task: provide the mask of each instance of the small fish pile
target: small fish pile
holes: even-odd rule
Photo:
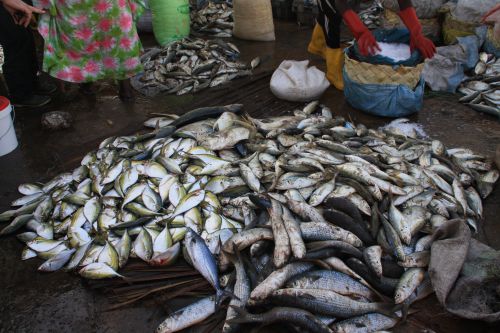
[[[403,133],[396,127],[374,130],[333,115],[328,107],[312,102],[290,115],[257,119],[242,114],[242,105],[200,108],[179,117],[165,114],[149,120],[144,125],[156,128],[148,133],[108,138],[101,143],[98,150],[86,155],[77,169],[63,174],[44,184],[23,184],[18,189],[24,196],[11,203],[17,208],[0,214],[0,221],[12,221],[0,231],[3,236],[27,228],[17,238],[26,244],[21,259],[37,257],[47,260],[39,267],[41,271],[68,270],[90,279],[123,277],[117,270],[125,265],[130,257],[137,257],[152,265],[172,265],[181,254],[214,288],[216,294],[201,299],[171,314],[159,325],[157,332],[175,332],[202,322],[216,313],[224,299],[230,298],[222,332],[238,332],[242,324],[266,325],[278,322],[314,332],[351,332],[354,328],[365,327],[368,332],[390,329],[405,317],[411,304],[434,292],[427,271],[434,231],[451,219],[460,218],[475,232],[483,215],[482,199],[491,193],[500,174],[488,159],[465,148],[446,148],[441,141],[422,139],[416,131]]]
[[[379,0],[375,0],[372,5],[368,8],[359,12],[359,16],[362,21],[367,27],[369,29],[374,29],[378,28],[381,24],[381,15],[382,15],[384,11],[384,7],[383,6]]]
[[[479,54],[479,61],[474,69],[474,77],[466,81],[459,87],[458,91],[466,96],[459,98],[459,102],[463,103],[468,106],[477,111],[487,113],[496,116],[500,118],[500,58],[495,60],[495,57],[484,52]]]
[[[27,245],[22,254],[22,260],[38,257],[47,261],[39,267],[39,271],[77,270],[82,277],[93,279],[120,276],[116,271],[127,263],[129,257],[137,257],[152,265],[167,265],[175,261],[181,250],[179,241],[183,239],[188,226],[204,236],[216,249],[220,235],[224,241],[244,225],[231,218],[236,212],[228,207],[223,208],[217,197],[218,193],[236,191],[244,185],[240,182],[228,180],[223,175],[237,173],[229,161],[218,156],[213,150],[201,146],[193,137],[202,137],[193,133],[208,133],[203,138],[206,147],[219,148],[234,144],[234,140],[245,140],[250,138],[254,126],[243,121],[233,122],[226,116],[218,121],[212,120],[207,123],[182,126],[200,115],[204,117],[224,113],[240,112],[243,105],[232,105],[223,107],[203,108],[185,114],[179,118],[171,117],[171,126],[158,127],[150,133],[108,138],[101,143],[98,150],[88,153],[81,162],[81,166],[70,172],[59,175],[45,184],[24,184],[19,186],[19,192],[24,196],[11,203],[17,208],[0,214],[0,221],[14,220],[0,231],[0,235],[10,234],[23,227],[28,230],[16,236]],[[219,129],[219,134],[231,132],[231,137],[224,140],[211,136],[214,126]]]
[[[226,38],[232,37],[233,24],[233,10],[231,1],[221,2],[208,1],[200,10],[191,9],[191,27],[194,33],[209,35],[216,37]]]
[[[193,39],[187,38],[174,42],[163,48],[152,48],[140,57],[145,71],[132,79],[132,84],[135,89],[148,96],[153,96],[160,93],[183,95],[189,93],[194,93],[210,87],[215,87],[237,78],[251,75],[254,68],[259,65],[260,59],[256,57],[249,65],[235,60],[239,57],[240,51],[234,44],[217,39],[213,40]]]

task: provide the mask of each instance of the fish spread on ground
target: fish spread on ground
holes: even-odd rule
[[[254,68],[259,65],[260,59],[255,57],[248,65],[236,60],[239,56],[240,52],[237,46],[232,43],[220,39],[210,40],[205,40],[197,38],[186,38],[173,42],[162,48],[153,48],[148,50],[140,57],[144,67],[144,72],[132,78],[131,83],[136,90],[148,96],[154,96],[160,93],[183,95],[189,93],[195,93],[207,88],[215,87],[237,78],[251,75]]]
[[[0,214],[0,221],[9,222],[0,232],[4,235],[20,232],[16,237],[25,244],[22,260],[38,257],[46,261],[38,269],[42,271],[71,270],[88,279],[123,278],[121,270],[133,256],[152,265],[172,265],[182,256],[210,283],[215,293],[171,314],[158,327],[157,332],[173,332],[198,324],[218,311],[221,301],[231,298],[222,332],[237,332],[241,324],[265,325],[278,322],[314,332],[352,332],[361,327],[367,332],[390,329],[405,317],[411,304],[433,293],[427,271],[434,231],[451,219],[459,218],[476,232],[483,215],[482,200],[491,193],[500,174],[487,158],[466,148],[451,148],[436,140],[423,139],[416,131],[402,133],[396,126],[376,130],[335,117],[326,106],[312,102],[288,115],[258,119],[242,114],[243,106],[238,104],[196,109],[181,116],[161,115],[145,122],[154,131],[105,139],[96,151],[89,152],[75,170],[60,175],[45,183],[21,184],[18,190],[23,196],[12,202],[13,209]]]
[[[193,34],[210,35],[214,37],[231,37],[234,24],[233,21],[233,14],[232,1],[220,1],[216,2],[208,0],[202,8],[198,9],[192,9],[190,15],[192,32]]]
[[[496,116],[500,119],[500,58],[497,59],[492,55],[482,52],[479,55],[479,60],[474,69],[474,76],[464,81],[458,89],[464,96],[459,99],[459,102],[463,103],[476,111],[490,114]]]

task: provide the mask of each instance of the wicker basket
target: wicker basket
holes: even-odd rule
[[[381,65],[377,65],[364,62],[361,62],[351,58],[346,53],[345,58],[345,63],[344,68],[349,78],[355,82],[363,84],[400,84],[405,85],[412,90],[417,86],[420,81],[421,75],[424,66],[423,62],[414,67],[399,66]]]

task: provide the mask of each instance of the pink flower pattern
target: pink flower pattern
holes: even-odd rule
[[[47,9],[45,14],[40,16],[38,29],[45,41],[44,60],[44,69],[52,76],[65,81],[76,82],[90,82],[102,79],[109,78],[121,80],[135,75],[143,69],[139,57],[142,48],[134,22],[140,15],[144,6],[142,0],[34,0],[35,5]],[[50,16],[51,8],[56,10],[57,16]]]
[[[133,23],[132,17],[130,14],[125,12],[120,15],[120,21],[119,19],[121,29],[126,32],[130,31],[132,27],[132,21]]]

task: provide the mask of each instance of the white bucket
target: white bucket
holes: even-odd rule
[[[11,115],[12,109],[10,102],[6,97],[0,96],[0,156],[6,155],[14,150],[18,145],[18,143]]]

